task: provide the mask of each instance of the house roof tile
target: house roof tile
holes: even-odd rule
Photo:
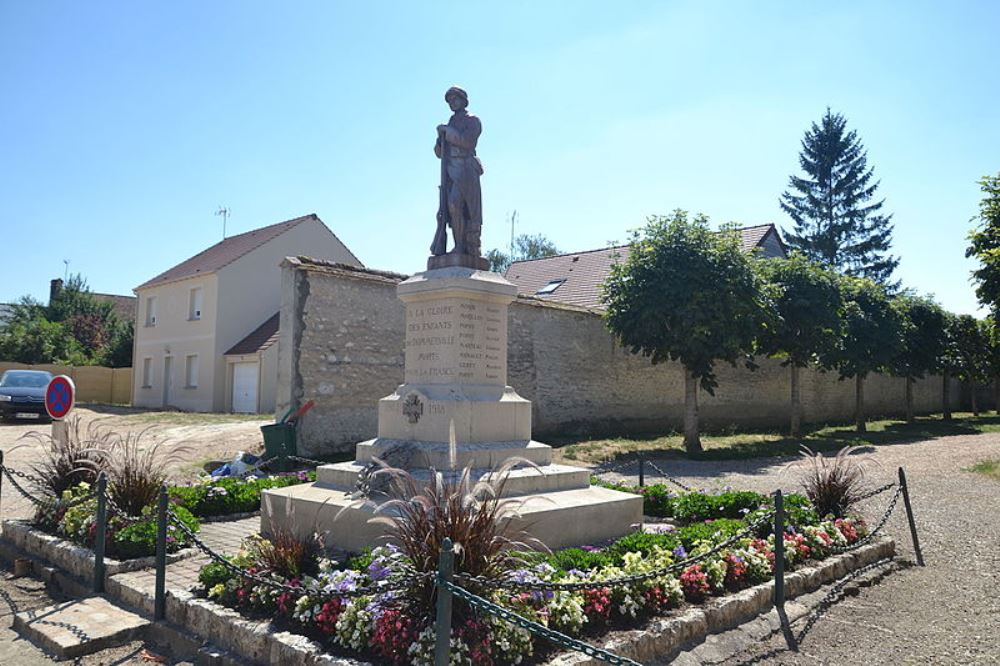
[[[626,260],[629,253],[629,245],[622,245],[607,248],[514,262],[505,273],[506,279],[515,284],[520,294],[590,308],[601,308],[601,286],[609,274],[613,262]],[[738,229],[742,248],[748,252],[760,246],[771,232],[778,234],[773,224],[765,224]],[[556,285],[549,293],[538,294],[539,290]]]
[[[241,355],[258,353],[267,349],[278,341],[280,313],[276,313],[247,336],[227,351],[224,355]]]
[[[186,278],[215,272],[242,257],[280,235],[307,221],[314,220],[323,223],[315,213],[257,229],[227,238],[175,266],[140,285],[137,290],[167,283]],[[351,257],[357,258],[351,253]]]

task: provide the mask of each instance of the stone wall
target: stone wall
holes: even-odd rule
[[[396,297],[395,287],[405,276],[291,257],[284,262],[277,414],[312,398],[318,403],[301,424],[298,444],[303,455],[318,455],[351,450],[354,444],[376,435],[376,403],[403,382],[404,306]],[[683,379],[680,366],[670,363],[655,366],[617,346],[598,315],[586,309],[521,297],[511,305],[509,317],[508,383],[533,403],[533,428],[536,439],[565,435],[634,433],[680,429],[683,413]],[[705,426],[785,427],[788,416],[788,370],[772,359],[762,359],[757,371],[718,365],[719,386],[714,396],[700,393],[700,416]],[[805,422],[851,421],[854,402],[854,381],[839,381],[835,372],[802,371],[802,397]],[[869,415],[899,415],[904,409],[904,380],[874,375],[866,383],[866,402]],[[939,377],[917,382],[914,393],[917,412],[940,411],[942,383]],[[957,409],[961,391],[956,382],[951,395]]]

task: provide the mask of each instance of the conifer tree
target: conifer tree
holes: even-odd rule
[[[899,259],[888,254],[893,226],[890,222],[892,217],[882,212],[884,201],[875,199],[879,182],[874,179],[874,170],[867,165],[866,151],[854,130],[848,130],[846,118],[828,108],[819,125],[814,122],[802,140],[799,160],[804,176],[790,176],[789,187],[781,196],[781,207],[794,221],[794,231],[785,231],[785,239],[789,246],[802,252],[809,258],[849,276],[869,278],[891,288],[898,286],[890,280]]]

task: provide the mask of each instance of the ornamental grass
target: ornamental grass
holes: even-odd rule
[[[850,509],[861,500],[867,490],[865,465],[878,463],[869,456],[857,456],[860,447],[850,446],[842,448],[834,457],[830,458],[803,446],[801,450],[802,459],[789,464],[790,468],[800,469],[800,482],[806,494],[813,504],[817,513],[822,517],[831,515],[837,518],[844,518]]]

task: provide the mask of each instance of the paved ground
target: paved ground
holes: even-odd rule
[[[739,656],[725,661],[726,666],[753,664],[1000,664],[1000,483],[964,470],[982,459],[1000,459],[1000,434],[940,438],[923,442],[880,447],[870,455],[881,467],[872,467],[872,480],[890,481],[901,464],[907,471],[926,567],[910,567],[886,577],[883,581],[837,604],[813,625],[802,641],[798,653],[789,653],[780,634],[758,643]],[[664,471],[686,482],[705,487],[733,486],[766,492],[778,487],[796,489],[795,471],[785,468],[790,460],[757,460],[715,462],[671,461]],[[887,527],[907,559],[913,560],[904,513],[898,510]],[[883,503],[877,502],[868,511],[873,517],[882,512]],[[801,622],[792,627],[797,632],[803,627]]]

